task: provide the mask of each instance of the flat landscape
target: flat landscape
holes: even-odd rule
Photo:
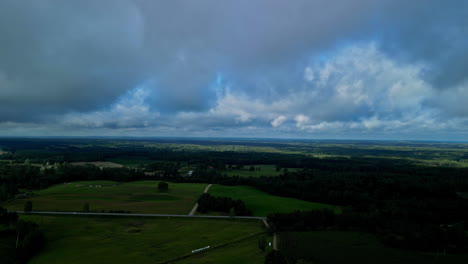
[[[468,264],[468,0],[246,0],[242,1],[198,0],[84,0],[0,0],[0,264],[377,264]]]
[[[243,221],[199,219],[149,218],[125,217],[121,218],[103,217],[58,216],[22,215],[21,219],[33,221],[39,224],[44,231],[47,239],[47,245],[41,254],[29,261],[36,264],[61,263],[160,263],[188,255],[192,255],[192,250],[202,248],[207,246],[214,247],[226,244],[244,238],[255,236],[266,231],[260,221]],[[257,256],[258,260],[263,260],[263,256],[255,243],[241,242],[224,248],[214,249],[206,252],[206,257],[218,259],[222,264],[224,259],[229,259],[231,255],[218,254],[217,251],[224,252],[239,245],[248,256]],[[184,263],[204,263],[204,257],[198,258],[193,255]],[[259,261],[249,263],[263,263]]]
[[[283,197],[268,194],[249,186],[227,186],[215,184],[210,189],[209,193],[214,196],[226,196],[235,199],[241,199],[252,212],[254,216],[267,216],[272,213],[289,213],[298,210],[309,210],[327,208],[334,210],[338,212],[340,211],[339,207],[325,204],[305,201],[293,198]]]
[[[30,198],[17,199],[4,204],[4,207],[14,211],[22,210],[25,201],[29,200],[33,202],[34,210],[39,211],[81,211],[83,207],[84,203],[89,203],[90,211],[100,212],[101,211],[130,211],[134,213],[188,214],[198,198],[206,186],[206,184],[179,183],[169,183],[169,190],[165,192],[158,191],[158,181],[140,181],[124,183],[120,183],[112,181],[80,181],[55,185],[46,189],[32,192],[35,194]]]
[[[468,264],[467,248],[468,172],[464,165],[468,159],[465,144],[374,142],[216,140],[152,140],[130,141],[122,140],[0,139],[0,144],[10,151],[0,157],[0,206],[10,211],[33,210],[31,214],[18,213],[19,221],[0,210],[0,253],[2,263],[14,264],[21,255],[30,263],[194,263],[248,263],[259,264],[272,257],[281,263],[283,257],[290,263],[347,263],[380,263],[385,264],[418,263]],[[186,217],[140,216],[130,214],[172,214]],[[65,212],[66,215],[42,214],[36,211]],[[241,219],[233,216],[251,215],[263,219]],[[85,215],[88,213],[121,213],[117,215]],[[191,250],[209,247],[195,254]],[[221,215],[225,218],[210,218]],[[188,217],[193,210],[195,216]]]

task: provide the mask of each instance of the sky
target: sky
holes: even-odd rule
[[[166,136],[337,139],[427,140],[468,141],[468,0],[241,0],[231,1],[209,0],[181,0],[161,1],[139,0],[24,0],[1,0],[0,5],[0,136],[110,136],[155,137]]]

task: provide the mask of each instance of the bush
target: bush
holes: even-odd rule
[[[158,186],[159,191],[164,191],[162,192],[168,191],[169,185],[168,187],[168,183],[164,182],[160,182],[159,181]]]
[[[31,212],[32,210],[32,201],[26,201],[24,205],[24,212]]]

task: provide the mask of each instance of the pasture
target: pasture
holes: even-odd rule
[[[348,264],[352,263],[367,264],[379,263],[384,264],[407,263],[417,264],[422,263],[457,264],[468,263],[468,255],[455,255],[443,254],[441,251],[437,256],[436,252],[427,253],[414,251],[402,250],[394,248],[386,247],[380,243],[376,237],[370,234],[355,232],[333,231],[317,231],[313,232],[296,232],[280,233],[279,246],[279,250],[292,262],[298,259],[306,259],[312,263],[335,264]]]
[[[207,246],[214,247],[257,234],[264,232],[262,225],[259,221],[253,221],[167,218],[103,217],[57,216],[21,215],[22,219],[37,222],[44,231],[48,241],[44,250],[30,261],[31,264],[52,263],[85,263],[89,264],[98,263],[158,263],[171,260],[186,255],[191,255],[192,250]],[[235,258],[237,243],[227,247],[211,250],[202,254],[209,256],[213,254],[216,260]],[[241,252],[247,252],[251,255],[255,255],[258,250],[256,243],[239,243]],[[190,262],[187,258],[184,263],[206,263],[190,256]],[[255,262],[250,261],[247,263],[262,263],[263,259],[260,255]],[[229,251],[233,254],[223,255],[223,251]],[[216,263],[232,263],[227,260]],[[221,255],[216,252],[220,249]]]
[[[140,181],[124,183],[120,183],[111,181],[82,181],[56,185],[46,189],[34,192],[33,197],[13,200],[2,205],[11,211],[23,210],[24,201],[31,200],[33,203],[33,210],[38,211],[81,211],[83,207],[84,203],[88,203],[91,211],[99,212],[104,211],[130,211],[133,213],[153,213],[176,214],[188,214],[207,184],[174,183],[169,183],[169,188],[168,192],[160,192],[158,189],[158,181]]]
[[[250,263],[264,263],[264,259],[267,252],[272,248],[267,246],[265,253],[261,252],[258,248],[258,242],[259,236],[255,236],[246,240],[234,243],[225,247],[220,248],[210,251],[195,255],[186,259],[174,262],[177,264],[196,264],[200,263],[207,264],[216,264],[220,263],[227,264]],[[272,241],[270,236],[267,240],[267,244]]]
[[[325,208],[329,208],[339,212],[340,208],[336,206],[325,204],[305,201],[297,199],[271,195],[249,186],[227,186],[215,184],[210,189],[208,193],[214,196],[223,196],[241,200],[246,204],[247,208],[251,210],[254,216],[266,216],[272,213],[285,213],[292,212],[296,210],[311,210]]]

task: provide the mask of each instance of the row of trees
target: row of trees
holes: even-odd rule
[[[203,213],[211,212],[212,211],[216,212],[220,212],[232,215],[232,214],[244,216],[251,216],[252,212],[246,207],[243,201],[239,200],[235,200],[229,197],[218,197],[212,196],[209,194],[205,193],[200,196],[198,200],[198,210]]]

